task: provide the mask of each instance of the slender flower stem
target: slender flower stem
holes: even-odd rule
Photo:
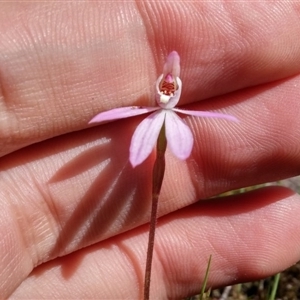
[[[165,168],[165,154],[167,143],[165,132],[165,124],[163,124],[158,137],[157,144],[157,149],[156,158],[153,169],[152,190],[152,204],[150,224],[147,255],[145,275],[144,286],[144,300],[149,300],[150,294],[150,290],[151,272],[153,253],[157,218],[158,202],[161,188],[164,176]]]

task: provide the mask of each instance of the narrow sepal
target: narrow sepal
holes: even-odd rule
[[[210,112],[206,111],[201,111],[187,110],[175,108],[172,110],[183,114],[200,117],[218,118],[222,119],[226,119],[232,121],[238,122],[239,120],[235,117],[230,115],[219,113]]]
[[[159,109],[159,107],[149,107],[135,106],[131,106],[129,107],[125,107],[117,108],[102,112],[98,114],[89,121],[89,125],[91,123],[95,123],[114,120],[126,118],[143,114],[147,113],[152,112]]]

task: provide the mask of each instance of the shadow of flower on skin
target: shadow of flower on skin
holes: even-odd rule
[[[129,140],[127,135],[131,128],[122,126],[120,121],[109,125],[111,135],[115,137],[110,139],[106,124],[102,126],[71,134],[69,138],[75,133],[81,144],[97,140],[99,145],[93,145],[75,156],[58,169],[48,182],[48,186],[52,199],[55,203],[55,210],[54,214],[60,226],[59,235],[56,243],[49,255],[52,258],[68,254],[76,250],[98,242],[116,234],[129,230],[137,224],[141,224],[145,214],[149,214],[149,210],[151,191],[151,171],[147,169],[152,165],[147,163],[133,169],[128,161]],[[64,223],[59,220],[61,215],[67,214],[68,207],[62,204],[71,201],[70,197],[74,197],[74,189],[79,190],[78,196],[73,200],[77,203],[69,216]],[[62,271],[64,277],[68,278],[76,271],[75,267]],[[77,265],[81,262],[77,258]],[[86,182],[91,182],[88,186]]]

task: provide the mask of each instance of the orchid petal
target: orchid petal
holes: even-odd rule
[[[176,51],[172,51],[168,56],[164,65],[163,71],[164,77],[168,74],[171,74],[174,78],[179,77],[180,73],[180,59],[179,55]]]
[[[165,110],[160,110],[154,113],[153,113],[147,117],[139,124],[134,133],[132,137],[130,148],[130,157],[129,159],[132,166],[135,167],[143,162],[151,153],[158,138],[159,133],[162,127],[165,117]]]
[[[186,124],[176,113],[169,109],[166,113],[165,121],[166,131],[166,136],[168,145],[175,156],[182,160],[188,158],[192,150],[194,138],[190,129]]]
[[[239,122],[239,120],[235,117],[230,115],[218,113],[209,112],[205,111],[183,110],[185,109],[172,108],[174,109],[172,110],[183,114],[200,117],[204,117],[219,118],[226,119],[232,121]]]
[[[102,112],[98,114],[89,121],[89,124],[92,123],[107,121],[126,118],[143,114],[151,112],[159,109],[159,107],[151,107],[135,106],[131,106],[129,107],[125,107],[117,108]]]

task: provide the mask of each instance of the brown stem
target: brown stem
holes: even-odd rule
[[[152,194],[152,204],[151,213],[149,234],[148,241],[148,245],[146,265],[144,285],[144,300],[149,300],[150,296],[150,291],[151,271],[153,254],[155,235],[157,220],[158,202],[161,188],[164,176],[165,168],[165,152],[167,145],[165,134],[165,125],[163,125],[158,138],[157,145],[157,151],[156,158],[153,169]]]

